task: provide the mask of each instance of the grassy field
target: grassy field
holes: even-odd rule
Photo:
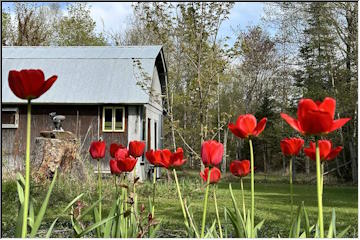
[[[265,223],[260,233],[260,237],[287,237],[289,229],[290,215],[289,187],[286,177],[265,176],[257,173],[255,188],[255,210],[256,214],[255,223],[265,218]],[[358,237],[358,211],[357,186],[350,186],[346,184],[340,185],[325,185],[324,190],[324,221],[326,230],[330,221],[331,210],[334,206],[336,213],[337,230],[339,231],[350,225],[352,226],[347,237]],[[176,190],[175,182],[169,184],[164,178],[157,183],[155,216],[161,220],[161,227],[157,237],[185,237],[185,229],[183,225],[183,217]],[[80,193],[84,191],[83,204],[88,205],[97,200],[96,181],[95,175],[85,182],[72,181],[59,179],[53,192],[42,228],[44,232],[61,210],[75,197]],[[16,220],[18,202],[15,182],[11,180],[2,180],[2,237],[12,237]],[[183,196],[187,198],[192,204],[192,210],[199,226],[203,208],[204,187],[197,172],[188,171],[184,173],[178,173]],[[294,200],[296,206],[304,202],[309,215],[311,224],[315,223],[317,216],[317,207],[316,188],[315,184],[304,183],[302,179],[294,187]],[[233,208],[228,187],[230,182],[233,187],[235,196],[240,206],[241,198],[240,185],[238,179],[226,174],[217,186],[217,196],[221,220],[225,225],[223,210],[225,206]],[[67,213],[61,217],[55,228],[53,237],[72,237],[72,231],[69,217]],[[115,197],[114,193],[113,178],[108,178],[103,180],[104,189],[103,194],[105,198],[103,202],[104,217],[109,207]],[[37,185],[33,182],[31,192],[37,202],[35,207],[39,207],[46,194],[47,186]],[[137,186],[140,202],[146,202],[148,196],[152,195],[152,185],[148,182]],[[215,218],[215,210],[212,192],[210,193],[208,207],[208,223]],[[244,183],[247,208],[250,208],[250,180],[248,176]]]

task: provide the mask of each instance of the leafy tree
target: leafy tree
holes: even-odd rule
[[[95,32],[96,22],[91,18],[90,13],[90,8],[87,3],[72,3],[74,4],[69,4],[67,8],[68,14],[67,16],[62,17],[57,27],[57,34],[58,40],[57,44],[61,46],[101,46],[106,45],[105,39],[102,33],[98,34]]]

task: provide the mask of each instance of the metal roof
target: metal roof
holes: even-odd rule
[[[2,103],[25,103],[26,101],[18,98],[13,94],[8,85],[8,74],[10,70],[32,69],[43,69],[46,79],[53,75],[57,75],[58,79],[50,89],[38,99],[32,100],[35,103],[91,104],[113,103],[134,104],[140,104],[149,103],[149,94],[139,86],[139,82],[144,81],[144,77],[153,77],[156,59],[158,57],[163,57],[161,46],[127,46],[123,47],[2,47]],[[139,69],[138,61],[141,64]]]

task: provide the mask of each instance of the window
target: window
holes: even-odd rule
[[[2,128],[18,128],[19,119],[19,115],[18,108],[2,108],[1,119],[2,124]]]
[[[103,122],[102,127],[103,132],[124,132],[125,128],[125,108],[123,107],[103,107]]]

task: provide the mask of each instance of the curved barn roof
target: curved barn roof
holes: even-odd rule
[[[25,103],[26,101],[18,98],[12,93],[8,85],[8,74],[10,70],[17,70],[34,68],[43,70],[46,78],[54,75],[58,75],[58,79],[50,89],[38,99],[33,100],[34,103],[57,104],[104,104],[108,103],[129,104],[142,104],[149,103],[149,95],[143,87],[141,83],[152,79],[155,68],[159,72],[160,80],[163,90],[166,74],[166,66],[162,50],[162,46],[124,46],[120,47],[2,47],[2,103]]]

